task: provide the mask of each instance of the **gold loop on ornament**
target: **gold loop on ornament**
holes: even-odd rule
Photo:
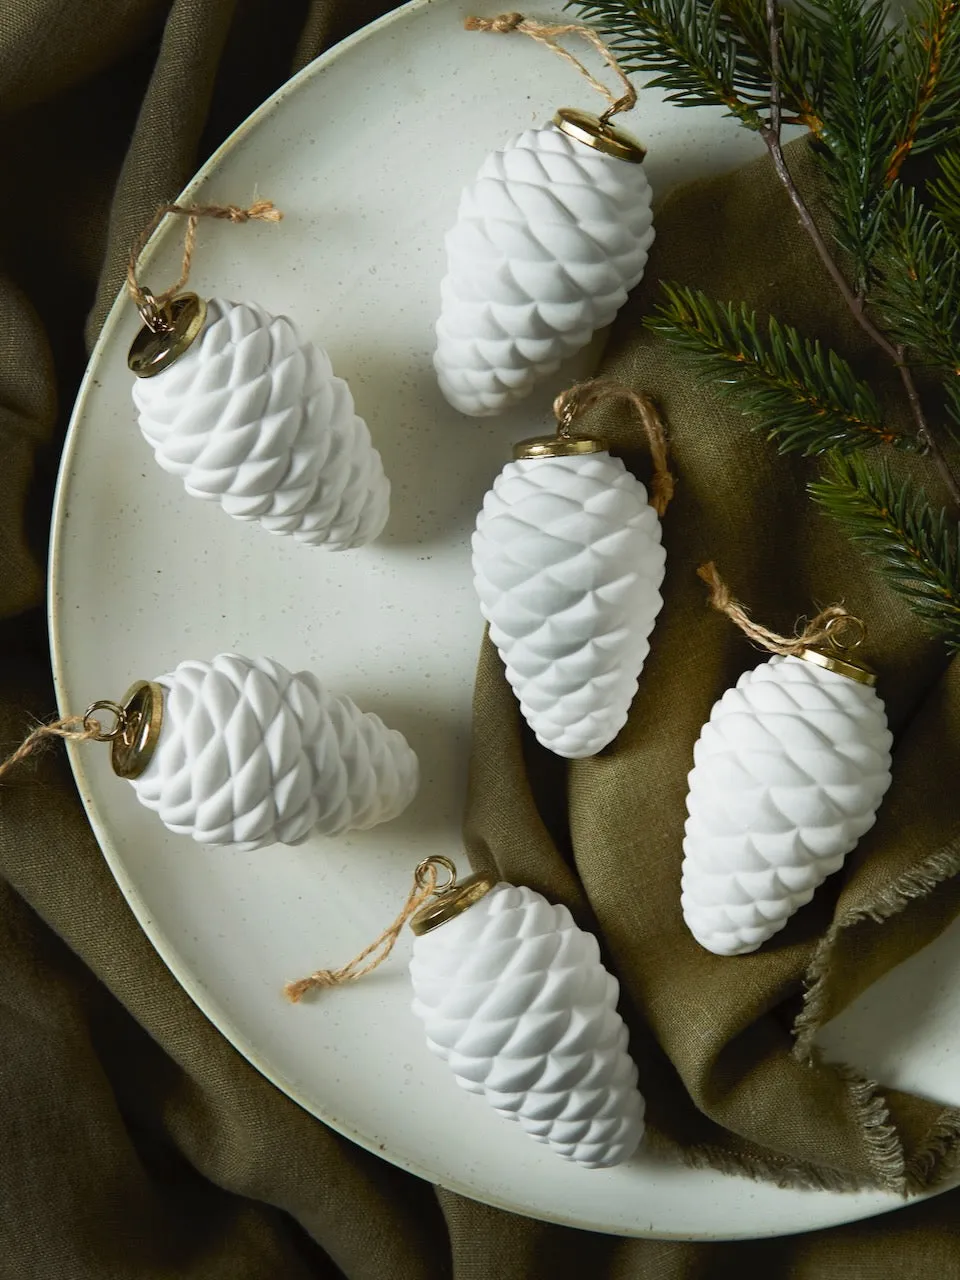
[[[171,327],[169,315],[149,289],[145,287],[141,287],[137,309],[143,322],[152,333],[168,333]]]
[[[94,734],[94,740],[100,742],[113,742],[122,731],[126,717],[125,708],[113,700],[97,700],[89,705],[83,714],[82,719],[83,726],[86,731]],[[107,711],[115,717],[115,725],[108,731],[104,731],[95,714],[100,711]]]
[[[867,634],[867,628],[865,622],[855,615],[846,614],[828,619],[824,629],[831,645],[835,649],[842,652],[857,649],[863,644]],[[850,638],[844,638],[847,632],[853,631]]]
[[[422,889],[428,887],[429,883],[428,874],[431,870],[435,872],[439,868],[445,870],[448,874],[448,878],[444,883],[434,882],[434,892],[440,894],[451,891],[457,884],[457,872],[456,867],[452,860],[442,855],[434,855],[420,862],[415,871],[415,880],[418,887]]]
[[[558,425],[558,435],[566,437],[570,434],[573,424],[580,412],[581,406],[579,395],[575,387],[570,394],[556,398],[554,407],[556,420]]]
[[[410,922],[411,930],[415,936],[421,936],[452,920],[467,910],[493,889],[496,883],[496,878],[485,874],[474,874],[458,882],[456,867],[450,859],[443,856],[435,856],[420,862],[415,873],[415,879],[418,886],[425,889],[429,883],[427,877],[428,871],[440,867],[448,872],[449,878],[442,886],[437,886],[433,897],[414,914]]]

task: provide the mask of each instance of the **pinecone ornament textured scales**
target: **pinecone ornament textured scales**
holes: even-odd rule
[[[630,1158],[643,1135],[644,1101],[637,1088],[637,1068],[627,1051],[628,1031],[616,1010],[619,987],[616,979],[602,966],[596,939],[576,926],[566,907],[553,905],[532,889],[501,883],[456,918],[415,939],[410,969],[414,991],[413,1011],[424,1023],[429,1048],[448,1064],[461,1087],[484,1098],[500,1114],[519,1123],[524,1131],[562,1156],[590,1168],[609,1167]]]
[[[290,535],[300,542],[340,550],[367,544],[381,533],[389,514],[390,486],[366,425],[358,415],[347,383],[334,375],[327,354],[313,342],[305,342],[287,316],[274,317],[259,306],[210,299],[203,332],[180,357],[156,377],[137,379],[132,390],[142,431],[161,468],[179,477],[190,495],[219,502],[226,513],[243,521],[258,521],[270,533]]]
[[[659,591],[666,565],[659,518],[647,500],[647,490],[618,459],[603,451],[589,454],[518,460],[507,464],[487,494],[473,536],[473,569],[482,611],[523,714],[539,741],[554,753],[571,759],[594,755],[614,739],[625,722],[649,648],[649,637],[663,602]]]
[[[552,125],[525,131],[486,158],[474,182],[462,193],[457,222],[446,237],[448,271],[441,285],[441,313],[436,326],[438,341],[434,361],[442,393],[453,407],[470,416],[492,416],[524,398],[540,378],[556,370],[562,361],[587,345],[595,331],[611,323],[630,290],[641,280],[654,234],[650,205],[652,193],[643,166],[598,152]]]
[[[882,701],[873,688],[798,658],[775,656],[747,673],[717,701],[696,745],[689,788],[682,882],[682,909],[688,927],[703,947],[722,956],[752,952],[784,926],[788,918],[811,898],[822,881],[841,867],[845,858],[872,824],[891,781],[891,738]]]
[[[330,695],[310,672],[292,673],[274,661],[223,654],[210,661],[186,661],[158,680],[164,691],[163,719],[157,748],[145,772],[131,782],[141,803],[155,811],[170,829],[204,844],[251,850],[275,843],[299,844],[315,831],[328,836],[368,828],[397,816],[412,801],[418,786],[418,759],[401,733],[386,727],[377,715],[361,712],[349,697]]]

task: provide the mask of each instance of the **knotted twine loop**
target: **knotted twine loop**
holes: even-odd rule
[[[576,384],[559,395],[554,402],[553,409],[561,436],[568,435],[576,419],[594,405],[609,399],[624,399],[631,405],[637,414],[645,431],[651,454],[653,469],[650,487],[650,504],[660,517],[664,515],[675,491],[675,478],[669,469],[666,429],[654,402],[646,396],[612,380],[598,378]]]
[[[318,970],[308,976],[286,984],[283,992],[291,1003],[298,1003],[310,990],[331,988],[358,980],[379,967],[390,955],[406,923],[430,897],[451,887],[455,883],[456,873],[452,863],[446,858],[435,857],[427,859],[416,867],[413,886],[399,915],[378,937],[343,966],[335,970],[324,969]],[[438,887],[437,866],[445,868],[451,877],[446,884]],[[369,963],[362,963],[371,956]]]
[[[796,637],[786,637],[753,621],[743,606],[733,596],[720,576],[714,563],[708,562],[697,568],[697,575],[710,587],[709,604],[729,618],[753,641],[769,652],[785,656],[798,656],[806,649],[828,643],[839,649],[857,648],[864,638],[865,625],[840,604],[829,605],[808,622]],[[860,630],[847,640],[842,639],[842,629],[851,626]]]
[[[52,739],[61,739],[80,742],[93,740],[98,741],[109,740],[109,735],[105,735],[100,722],[93,718],[88,712],[82,716],[65,717],[49,723],[39,725],[31,731],[18,748],[0,763],[0,782],[4,779],[8,773]]]
[[[620,65],[613,52],[593,28],[580,23],[547,24],[526,18],[519,12],[509,12],[492,18],[466,17],[464,27],[470,31],[501,33],[521,32],[544,45],[573,66],[610,105],[600,118],[602,124],[606,124],[615,114],[631,110],[637,103],[637,92]],[[559,37],[577,35],[589,42],[618,77],[624,90],[619,99],[590,72],[582,62],[559,43]]]
[[[148,327],[155,329],[161,320],[165,308],[188,281],[196,240],[198,222],[202,218],[213,218],[241,224],[251,221],[279,222],[284,215],[268,200],[257,200],[247,208],[231,205],[181,205],[174,203],[162,205],[132,245],[128,261],[126,281],[128,293]],[[141,252],[168,213],[187,217],[180,276],[175,284],[158,294],[154,294],[139,283],[137,276],[137,266]]]

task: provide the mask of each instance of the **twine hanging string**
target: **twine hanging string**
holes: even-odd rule
[[[129,255],[126,280],[128,293],[148,326],[153,329],[161,325],[164,309],[188,281],[195,247],[198,223],[201,218],[222,219],[238,225],[251,221],[279,222],[284,215],[268,200],[257,200],[247,208],[231,205],[181,205],[174,203],[161,206],[133,244]],[[158,294],[154,294],[139,282],[137,274],[138,261],[148,241],[168,214],[184,216],[187,220],[180,275],[176,283]]]
[[[653,401],[644,395],[612,380],[598,378],[576,384],[557,397],[553,406],[560,436],[568,435],[576,419],[594,405],[612,399],[626,400],[637,413],[647,438],[653,464],[653,472],[650,488],[650,504],[660,517],[664,515],[675,491],[675,478],[669,469],[667,440],[665,426]]]
[[[102,741],[109,740],[109,736],[104,734],[101,724],[89,712],[82,716],[65,717],[46,724],[40,724],[30,732],[17,749],[0,762],[0,782],[19,764],[38,751],[51,740],[58,739],[81,742],[86,741]]]
[[[452,862],[443,857],[432,857],[419,864],[415,872],[413,886],[399,915],[378,937],[343,966],[335,970],[321,969],[303,978],[286,984],[284,992],[290,1003],[297,1003],[311,990],[330,988],[356,981],[377,968],[389,957],[404,927],[410,919],[431,896],[453,886],[457,875]],[[438,886],[437,866],[447,869],[450,879],[442,886]]]
[[[612,51],[595,30],[586,25],[577,23],[548,24],[525,18],[521,13],[511,12],[491,18],[469,17],[464,21],[465,28],[470,31],[501,33],[521,32],[551,50],[573,66],[610,105],[600,118],[603,125],[618,113],[631,110],[637,103],[637,92]],[[623,91],[620,97],[615,96],[578,58],[559,43],[559,39],[569,35],[580,36],[591,44],[619,79]]]
[[[709,604],[734,622],[745,635],[767,651],[785,656],[797,656],[806,649],[827,643],[839,649],[856,648],[862,642],[865,632],[864,624],[840,604],[830,605],[820,612],[805,625],[798,635],[791,637],[784,636],[753,621],[744,607],[732,595],[712,561],[698,567],[697,574],[710,588]]]

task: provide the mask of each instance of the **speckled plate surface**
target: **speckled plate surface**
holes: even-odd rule
[[[592,107],[591,91],[569,68],[526,39],[473,36],[461,30],[467,0],[417,0],[344,43],[295,78],[240,128],[192,182],[186,198],[243,203],[259,192],[286,211],[279,226],[202,226],[191,288],[287,313],[330,351],[336,370],[348,378],[394,483],[394,508],[386,536],[372,548],[334,556],[269,536],[185,495],[179,482],[159,471],[135,424],[125,357],[138,322],[131,306],[120,301],[106,323],[78,401],[63,462],[54,527],[50,611],[59,706],[73,711],[187,659],[235,649],[307,668],[405,732],[423,760],[422,794],[402,820],[363,835],[246,855],[205,850],[169,834],[109,770],[106,751],[87,746],[71,753],[81,794],[109,864],[145,931],[183,986],[234,1045],[285,1092],[338,1130],[407,1169],[482,1201],[566,1224],[624,1234],[718,1238],[787,1233],[882,1212],[901,1203],[887,1196],[802,1193],[661,1163],[645,1153],[616,1171],[588,1172],[561,1161],[456,1087],[443,1065],[429,1054],[409,1007],[406,940],[391,963],[365,982],[294,1009],[280,995],[285,980],[350,957],[394,916],[418,860],[431,853],[457,854],[466,774],[472,678],[481,627],[470,584],[468,540],[477,506],[515,439],[548,428],[550,393],[588,368],[590,356],[514,414],[491,423],[462,420],[438,396],[429,363],[445,232],[461,190],[488,150],[563,104]],[[960,1019],[947,1023],[957,945],[949,936],[893,976],[928,991],[922,1003],[900,993],[918,1044],[890,1028],[877,987],[834,1035],[837,1051],[867,1066],[871,1042],[888,1078],[960,1102],[960,1089],[947,1070]],[[753,153],[752,140],[715,113],[677,111],[647,91],[629,125],[649,146],[648,172],[657,193],[688,177],[733,167]],[[181,228],[167,226],[145,259],[145,278],[160,288],[176,276]]]

